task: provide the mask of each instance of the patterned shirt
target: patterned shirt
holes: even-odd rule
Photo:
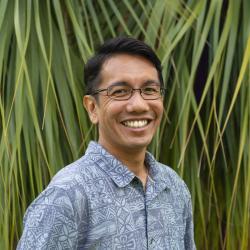
[[[125,250],[164,249],[172,250],[183,249],[195,249],[193,234],[191,199],[190,194],[185,184],[177,174],[168,167],[156,161],[150,153],[146,152],[145,162],[149,169],[149,176],[147,180],[145,192],[141,181],[125,166],[96,142],[90,142],[87,151],[83,157],[59,171],[48,186],[34,201],[27,210],[24,219],[24,231],[16,249],[54,249],[106,249],[110,250],[115,249]]]

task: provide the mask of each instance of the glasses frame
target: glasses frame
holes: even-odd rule
[[[107,88],[103,89],[97,89],[92,92],[91,95],[96,95],[101,93],[105,91],[106,91],[106,95],[104,96],[107,96],[113,100],[121,101],[125,100],[129,100],[133,95],[135,91],[139,91],[141,96],[144,100],[156,100],[162,98],[164,96],[166,89],[162,87],[160,87],[160,96],[156,97],[152,97],[152,95],[145,95],[150,98],[145,98],[145,96],[143,96],[143,89],[149,86],[145,86],[141,88],[134,88],[130,87],[130,94],[129,96],[125,98],[126,97],[119,98],[121,97],[114,97],[110,95],[109,94],[109,89],[115,86],[116,85],[112,85]]]

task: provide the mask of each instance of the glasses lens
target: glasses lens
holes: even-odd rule
[[[128,86],[120,86],[116,85],[118,86],[110,86],[108,89],[108,96],[109,96],[114,99],[119,100],[125,100],[129,98],[130,97],[132,88]]]
[[[160,85],[149,85],[142,88],[142,94],[143,98],[147,100],[160,98],[162,94]]]

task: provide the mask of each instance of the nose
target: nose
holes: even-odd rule
[[[149,105],[147,100],[144,100],[139,89],[138,90],[134,90],[133,94],[129,100],[128,101],[126,108],[127,112],[136,112],[138,113],[145,112],[149,111]]]

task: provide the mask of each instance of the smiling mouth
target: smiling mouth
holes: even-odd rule
[[[122,122],[123,125],[127,127],[134,128],[140,128],[144,127],[148,125],[150,121],[148,120],[134,120],[132,121],[126,121]]]

